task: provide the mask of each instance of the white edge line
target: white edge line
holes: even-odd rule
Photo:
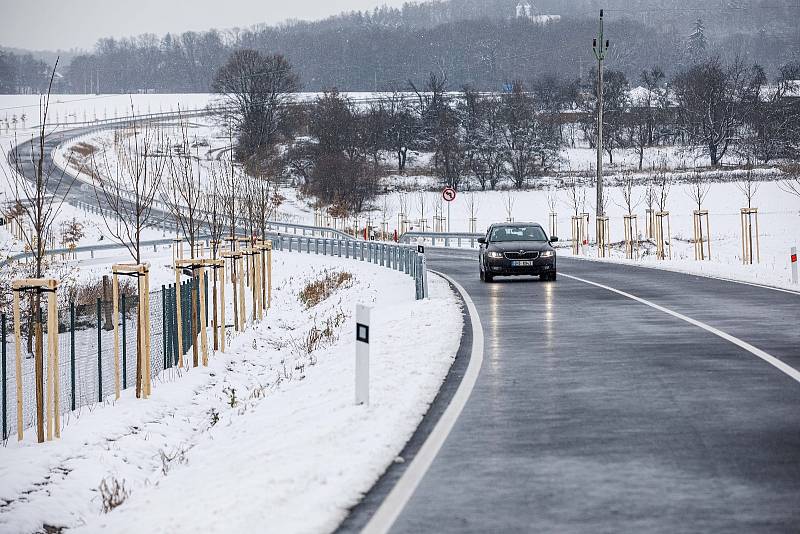
[[[436,271],[431,271],[450,282],[458,290],[465,302],[468,310],[472,329],[472,349],[469,364],[458,388],[444,412],[406,470],[363,529],[361,533],[374,534],[382,534],[389,531],[413,494],[443,445],[469,398],[476,382],[483,362],[483,354],[484,338],[482,326],[475,305],[463,287],[447,275]]]
[[[601,288],[612,292],[633,300],[684,321],[698,327],[742,348],[773,366],[795,380],[800,382],[800,372],[779,359],[756,347],[725,332],[699,321],[659,305],[647,300],[611,287],[574,276],[560,272],[561,276]]]
[[[631,263],[620,261],[605,261],[599,258],[588,257],[572,255],[563,255],[562,258],[612,265],[617,265],[670,272],[690,276],[694,276],[738,284],[776,291],[800,296],[800,291],[791,289],[774,286],[753,282],[744,281],[731,278],[704,273],[693,272],[670,266],[664,266],[636,263]]]

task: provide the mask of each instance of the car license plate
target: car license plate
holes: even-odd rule
[[[533,266],[535,262],[527,260],[523,260],[521,261],[512,261],[512,266],[515,267],[520,267]]]

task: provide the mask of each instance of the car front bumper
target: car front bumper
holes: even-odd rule
[[[547,258],[539,258],[532,260],[533,265],[529,266],[514,266],[511,260],[504,258],[486,258],[487,268],[488,273],[492,275],[501,276],[532,275],[540,275],[556,271],[556,256]]]

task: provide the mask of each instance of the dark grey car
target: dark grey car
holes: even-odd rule
[[[551,244],[559,239],[554,236],[548,237],[541,225],[534,223],[506,223],[491,225],[485,237],[479,238],[480,247],[479,258],[481,280],[491,282],[495,276],[510,276],[529,275],[538,276],[543,280],[557,280],[556,251]]]

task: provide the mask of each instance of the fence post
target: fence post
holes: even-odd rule
[[[162,320],[161,324],[162,328],[163,365],[163,369],[167,369],[168,365],[167,338],[167,330],[166,315],[167,309],[166,290],[166,286],[162,284],[161,288],[162,306]]]
[[[127,324],[126,315],[126,298],[123,293],[121,297],[122,317],[122,371],[123,389],[127,389],[127,347],[126,322]]]
[[[2,371],[1,375],[2,383],[2,439],[4,442],[7,437],[7,403],[6,380],[6,359],[7,355],[6,338],[6,316],[4,313],[0,316],[2,344]]]
[[[100,297],[96,301],[97,323],[97,344],[98,366],[98,396],[99,402],[103,402],[102,381],[102,308],[102,303]]]
[[[71,301],[70,306],[70,376],[71,398],[71,408],[74,412],[76,408],[76,371],[75,364],[76,360],[75,339],[75,303]]]
[[[172,336],[173,366],[177,366],[179,362],[180,354],[179,356],[178,329],[178,305],[176,298],[176,293],[178,290],[177,284],[173,284],[172,291],[170,296],[171,300],[171,318],[172,328],[171,332]]]

